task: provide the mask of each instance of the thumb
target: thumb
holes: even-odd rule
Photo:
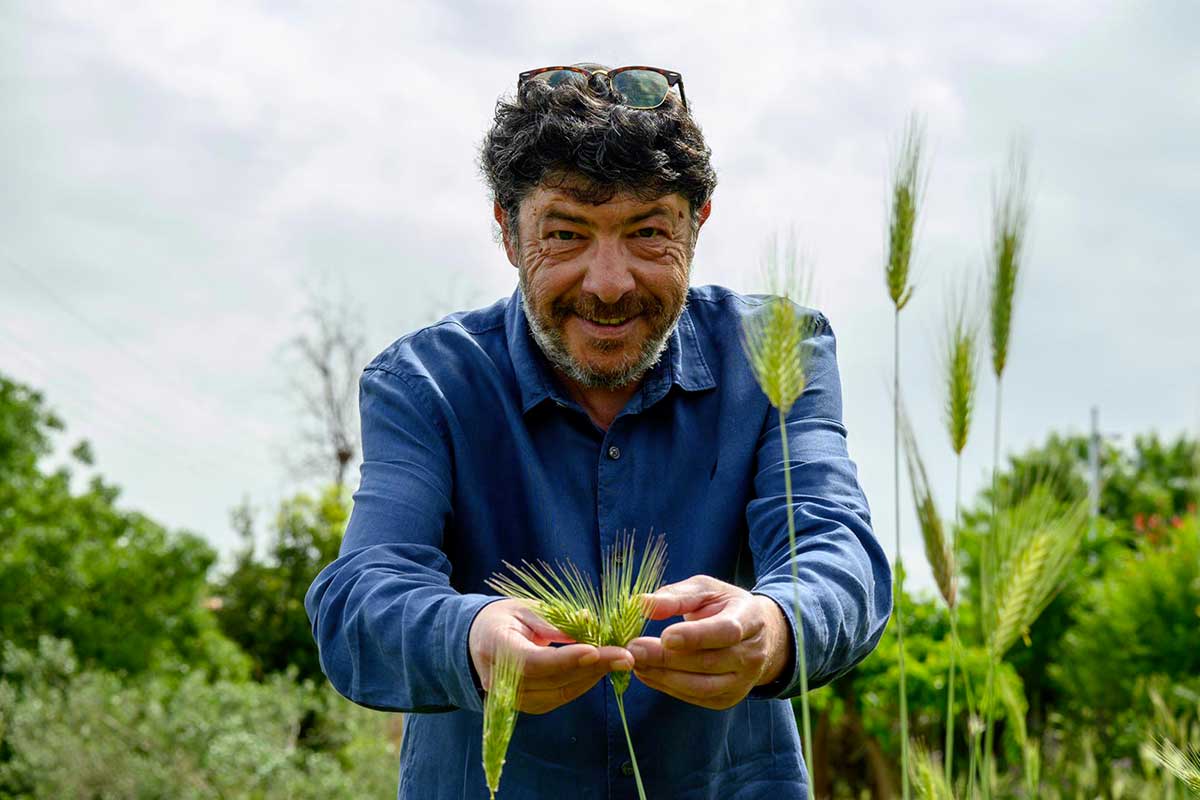
[[[653,593],[643,595],[644,612],[648,619],[657,620],[694,613],[710,603],[716,597],[711,584],[712,579],[705,576],[695,576],[683,581],[665,586]]]
[[[545,620],[532,609],[523,605],[515,615],[524,628],[524,634],[529,641],[542,646],[553,643],[574,643],[575,640]]]

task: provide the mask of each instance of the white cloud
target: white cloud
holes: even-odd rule
[[[822,302],[837,330],[852,446],[885,543],[892,539],[891,434],[884,390],[890,370],[890,313],[881,273],[886,175],[898,132],[914,107],[927,117],[934,165],[917,269],[920,289],[904,321],[906,378],[934,476],[949,502],[950,462],[941,456],[931,335],[937,330],[942,284],[953,272],[979,268],[988,217],[989,180],[1013,131],[1031,139],[1036,181],[1035,244],[1017,320],[1004,429],[1011,447],[1037,442],[1048,430],[1083,426],[1092,402],[1121,430],[1178,429],[1195,418],[1200,355],[1194,323],[1200,311],[1200,272],[1192,268],[1197,234],[1187,205],[1200,189],[1197,20],[1189,11],[1084,3],[1020,2],[989,9],[957,4],[642,3],[629,0],[598,8],[528,3],[370,3],[327,5],[124,3],[103,8],[63,2],[28,3],[0,12],[0,159],[0,255],[26,266],[121,343],[97,337],[0,258],[0,327],[26,344],[0,339],[0,367],[42,386],[67,412],[73,431],[94,437],[105,472],[127,488],[128,501],[171,524],[200,529],[223,547],[232,543],[226,511],[247,492],[264,501],[285,491],[288,482],[263,439],[288,440],[281,347],[299,330],[300,282],[322,273],[342,274],[366,311],[375,349],[464,296],[477,305],[510,291],[516,277],[491,238],[490,205],[474,159],[498,96],[513,91],[518,71],[557,62],[653,63],[679,70],[713,151],[721,182],[696,256],[696,280],[746,288],[767,233],[794,222],[818,268]],[[984,396],[965,474],[972,490],[989,460],[990,396]],[[909,565],[923,563],[912,522],[904,513]],[[128,352],[162,369],[151,376]]]

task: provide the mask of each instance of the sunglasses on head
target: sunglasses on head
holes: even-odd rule
[[[553,66],[522,72],[519,76],[518,88],[529,80],[541,80],[555,87],[566,81],[576,81],[584,85],[593,74],[604,75],[612,88],[621,96],[623,105],[638,109],[653,109],[663,104],[671,87],[678,85],[683,107],[687,112],[687,103],[681,75],[673,71],[649,66],[626,66],[610,70],[600,69],[590,69],[574,66]]]

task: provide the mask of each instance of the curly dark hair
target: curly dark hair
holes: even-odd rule
[[[699,226],[699,211],[711,196],[718,181],[710,160],[711,153],[696,122],[673,91],[658,108],[643,110],[626,107],[603,76],[593,74],[588,82],[565,81],[555,87],[537,79],[524,82],[515,98],[501,98],[497,103],[493,125],[480,146],[479,166],[487,180],[494,198],[508,216],[514,240],[520,202],[538,185],[555,186],[581,203],[602,204],[621,191],[646,201],[677,192],[689,200],[693,242]],[[604,69],[600,64],[579,64],[585,67]]]

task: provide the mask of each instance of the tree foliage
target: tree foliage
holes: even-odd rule
[[[217,617],[222,631],[241,646],[253,661],[253,671],[257,677],[294,668],[302,679],[324,680],[303,601],[306,591],[320,570],[337,556],[350,512],[347,492],[332,485],[318,496],[300,494],[281,503],[270,528],[270,541],[263,557],[257,554],[253,514],[245,505],[234,514],[244,542],[232,571],[213,587],[219,598]]]
[[[245,671],[245,660],[218,630],[210,613],[202,607],[206,576],[216,554],[199,536],[184,532],[172,533],[142,514],[117,507],[119,489],[94,475],[81,493],[72,490],[72,469],[65,465],[46,473],[41,464],[53,452],[53,436],[65,426],[46,408],[41,394],[0,375],[0,639],[22,647],[33,647],[44,634],[69,641],[81,662],[103,668],[134,673],[184,662],[231,676]],[[77,461],[90,459],[90,448],[84,442],[73,449]]]

